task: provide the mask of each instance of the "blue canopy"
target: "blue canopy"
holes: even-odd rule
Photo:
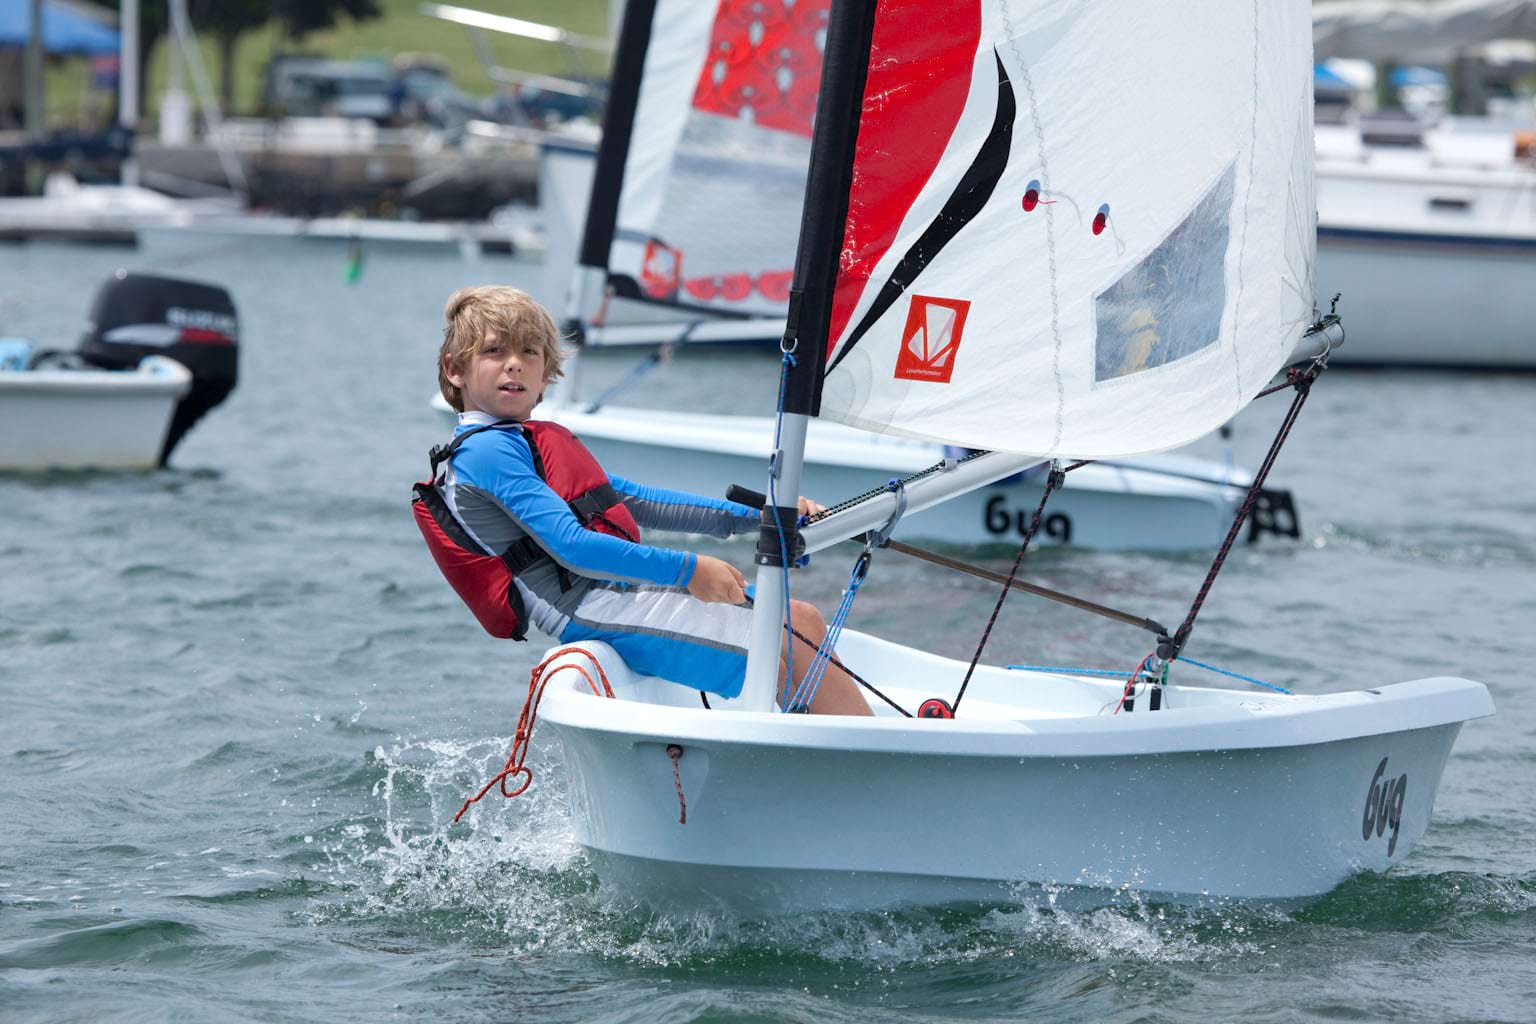
[[[1322,64],[1315,64],[1314,69],[1314,90],[1343,91],[1355,91],[1356,88],[1354,84]]]
[[[1433,68],[1418,66],[1396,66],[1391,69],[1389,77],[1391,84],[1398,87],[1415,86],[1443,86],[1447,84],[1445,73]]]
[[[121,46],[117,30],[84,16],[61,4],[45,3],[43,7],[43,43],[46,52],[57,54],[116,54]],[[0,0],[0,46],[26,46],[30,32],[30,0]]]

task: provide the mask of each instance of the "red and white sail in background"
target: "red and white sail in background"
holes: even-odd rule
[[[852,165],[846,224],[828,318],[820,415],[872,430],[918,436],[971,447],[1077,457],[1115,456],[1170,448],[1204,435],[1230,418],[1272,377],[1314,318],[1311,98],[1311,4],[1306,0],[1196,0],[1151,4],[1141,0],[942,0],[917,4],[888,0],[877,5]],[[817,326],[801,324],[801,340],[817,336]]]
[[[585,261],[605,267],[619,293],[631,298],[751,315],[783,315],[787,304],[821,68],[828,0],[635,0],[626,8],[623,39],[644,47],[643,62],[624,67],[640,55],[620,53],[614,89],[635,89],[634,103],[611,102],[595,189],[618,189],[617,207],[592,199],[589,217],[613,216],[587,228],[590,242],[595,227],[600,240],[584,252]],[[616,131],[614,118],[623,116],[633,110],[625,131]],[[631,32],[631,21],[648,27],[648,33]]]

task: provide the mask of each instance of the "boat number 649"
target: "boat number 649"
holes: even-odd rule
[[[1389,858],[1393,855],[1398,839],[1406,796],[1407,778],[1406,772],[1394,779],[1385,778],[1388,760],[1385,756],[1376,768],[1367,793],[1362,821],[1362,838],[1367,841],[1375,837],[1381,837],[1390,827],[1391,835],[1387,850]]]
[[[998,536],[1014,533],[1021,537],[1026,533],[1033,515],[1033,510],[1009,509],[1004,495],[997,495],[988,500],[985,507],[984,526],[990,534]],[[1045,535],[1062,543],[1070,543],[1072,534],[1072,525],[1069,517],[1059,512],[1042,517],[1041,529]]]

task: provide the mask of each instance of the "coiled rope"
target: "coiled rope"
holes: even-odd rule
[[[555,651],[531,670],[528,693],[519,717],[512,746],[503,769],[462,805],[453,820],[457,823],[470,806],[480,800],[497,785],[505,798],[515,798],[527,790],[532,780],[532,771],[524,765],[543,692],[551,678],[560,671],[569,669],[580,673],[596,695],[611,698],[615,696],[601,663],[590,650],[569,645]],[[565,654],[580,654],[586,657],[596,670],[601,687],[581,665],[569,664],[557,666],[546,674],[545,669],[554,661]],[[519,775],[523,777],[520,785],[509,791],[507,781]]]

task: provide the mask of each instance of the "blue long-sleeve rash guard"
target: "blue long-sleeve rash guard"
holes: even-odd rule
[[[479,432],[464,442],[454,456],[449,476],[449,501],[465,526],[490,550],[501,551],[524,534],[530,535],[567,571],[592,579],[686,587],[692,579],[697,555],[635,543],[584,528],[562,499],[538,476],[527,440],[520,429],[510,426]],[[612,485],[643,528],[690,531],[725,536],[757,528],[758,512],[737,503],[647,486],[611,476]],[[475,417],[466,417],[455,433],[476,427]]]

